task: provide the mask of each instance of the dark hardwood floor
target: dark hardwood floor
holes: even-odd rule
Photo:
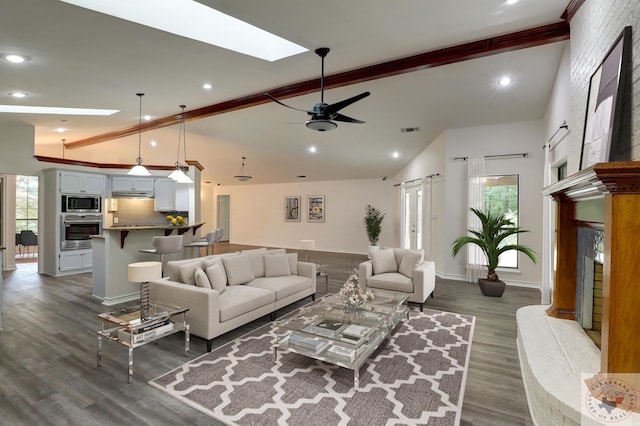
[[[206,349],[205,340],[192,336],[190,354],[184,357],[182,332],[134,350],[134,382],[127,385],[126,363],[127,353],[125,347],[109,342],[104,343],[102,367],[96,368],[96,330],[99,325],[95,314],[114,309],[102,305],[91,296],[91,273],[56,278],[38,275],[35,264],[18,264],[18,270],[4,273],[4,331],[0,333],[0,425],[214,425],[220,423],[148,385],[148,381],[203,354]],[[462,425],[532,425],[522,383],[516,344],[515,311],[522,306],[539,303],[539,292],[534,289],[508,287],[502,298],[489,298],[482,296],[477,286],[457,281],[437,280],[435,298],[428,299],[425,307],[475,315],[476,324],[462,414]],[[328,292],[336,292],[365,256],[311,251],[309,261],[327,264],[329,273]],[[214,348],[269,322],[267,316],[214,340]],[[251,247],[223,244],[216,244],[216,253]],[[320,278],[317,287],[319,296],[326,292],[324,278]],[[295,309],[310,300],[306,299],[282,310],[279,314]]]

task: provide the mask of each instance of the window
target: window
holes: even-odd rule
[[[557,180],[560,181],[564,180],[567,176],[567,162],[564,163],[557,167]]]
[[[23,230],[31,230],[38,233],[38,177],[34,176],[16,176],[16,232],[18,233]]]
[[[485,206],[484,210],[495,215],[504,215],[513,222],[515,226],[519,226],[518,201],[518,175],[504,175],[502,176],[485,176],[483,179],[483,189]],[[507,268],[518,268],[518,251],[508,251],[500,256],[498,267]],[[518,234],[508,237],[502,244],[518,244]]]

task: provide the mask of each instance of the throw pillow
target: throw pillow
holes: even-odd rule
[[[176,260],[167,262],[167,268],[169,279],[176,282],[183,282],[182,277],[180,271],[180,266],[189,263],[194,263],[198,264],[200,262],[199,259],[191,259],[189,260]]]
[[[222,258],[228,280],[229,285],[238,285],[246,283],[255,279],[255,278],[249,258],[245,255],[241,255]]]
[[[298,260],[298,254],[296,253],[288,253],[287,255],[289,259],[289,263],[290,271],[292,275],[298,275],[298,268],[297,264]]]
[[[375,250],[370,253],[373,267],[373,271],[374,275],[392,272],[397,272],[398,270],[393,250],[391,249],[382,249],[380,250]]]
[[[191,262],[184,264],[180,265],[179,268],[182,283],[191,285],[195,285],[195,275],[196,271],[201,265],[200,260],[195,262]]]
[[[225,286],[227,285],[227,281],[226,272],[221,258],[220,257],[216,257],[214,258],[206,259],[202,261],[202,266],[205,271],[208,271],[209,266],[218,265],[222,274],[223,281],[223,285]],[[213,288],[213,282],[210,276],[209,279],[211,282]]]
[[[202,268],[198,267],[195,272],[195,285],[199,287],[210,289],[212,288],[210,282],[210,281],[205,272]]]
[[[289,256],[286,254],[272,254],[264,257],[265,267],[266,271],[264,276],[269,277],[286,276],[291,275],[289,263]]]
[[[244,250],[240,252],[248,257],[253,271],[254,277],[265,277],[265,265],[263,257],[267,250],[266,248],[261,248],[259,249]]]
[[[422,254],[414,252],[406,252],[403,257],[399,267],[397,271],[409,278],[413,278],[413,271],[419,266],[422,261]]]
[[[217,291],[221,294],[225,291],[227,282],[227,278],[225,273],[221,264],[214,264],[211,266],[207,267],[206,272],[207,275],[211,284],[211,288]]]

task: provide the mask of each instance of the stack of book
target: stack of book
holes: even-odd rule
[[[314,325],[310,325],[303,328],[302,330],[309,333],[325,337],[331,338],[335,336],[341,330],[347,325],[338,320],[330,320],[326,319],[321,321]]]
[[[294,347],[298,347],[298,348],[313,352],[317,354],[321,352],[329,344],[328,342],[306,337],[302,336],[298,334],[292,334],[289,338],[289,344]]]
[[[118,337],[120,341],[133,343],[133,344],[142,342],[151,338],[173,330],[174,324],[168,320],[160,321],[143,327],[132,329],[122,329],[118,331]]]

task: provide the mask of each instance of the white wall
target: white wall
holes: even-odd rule
[[[550,98],[548,106],[543,119],[545,136],[545,142],[551,139],[550,166],[557,166],[566,160],[569,150],[568,145],[572,136],[581,132],[582,125],[573,121],[574,119],[571,113],[571,48],[568,43],[562,56]],[[567,122],[568,130],[558,130],[565,120]]]
[[[382,231],[379,244],[385,246],[397,246],[397,232],[392,225],[395,221],[393,210],[396,201],[391,180],[368,179],[364,180],[353,180],[306,182],[282,184],[221,186],[214,189],[214,199],[218,195],[230,195],[230,243],[257,245],[291,248],[298,248],[300,239],[315,239],[317,250],[356,253],[367,253],[368,242],[363,223],[365,205],[370,204],[387,214],[382,224]],[[324,223],[307,223],[306,218],[306,198],[311,195],[325,195],[326,218]],[[302,196],[302,218],[300,222],[284,222],[284,196]]]

